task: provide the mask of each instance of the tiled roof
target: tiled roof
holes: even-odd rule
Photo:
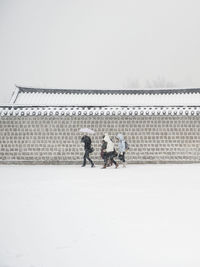
[[[196,116],[200,115],[200,89],[173,89],[151,90],[97,90],[53,89],[31,88],[17,86],[13,94],[9,105],[0,106],[0,116],[35,116],[39,115],[46,116],[56,115],[60,116],[83,115],[95,115],[99,116],[104,115],[125,115],[133,116],[142,115],[146,116],[151,115],[181,115]]]
[[[57,116],[88,115],[86,116],[95,115],[99,116],[104,115],[123,115],[136,116],[141,115],[145,116],[152,115],[177,115],[200,116],[200,107],[172,107],[174,106],[168,107],[111,107],[42,107],[12,106],[0,106],[0,116],[36,116],[40,115],[45,116],[59,115]]]
[[[10,104],[12,105],[35,106],[66,106],[64,107],[73,106],[81,107],[96,106],[101,107],[108,106],[112,107],[117,106],[186,106],[200,106],[200,88],[184,89],[176,89],[132,90],[95,90],[87,89],[89,90],[71,89],[52,89],[34,88],[22,87],[18,86],[14,92]]]

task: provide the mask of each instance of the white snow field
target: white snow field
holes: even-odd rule
[[[191,164],[189,165],[130,165],[126,168],[112,169],[105,169],[74,166],[0,166],[0,267],[134,267],[169,267],[200,266],[200,164]]]

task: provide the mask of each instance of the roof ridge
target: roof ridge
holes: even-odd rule
[[[155,89],[68,89],[42,88],[26,87],[16,86],[19,90],[19,92],[26,93],[24,92],[31,93],[35,92],[42,93],[63,93],[86,94],[125,94],[123,95],[132,94],[154,94],[152,95],[159,94],[175,94],[196,93],[200,93],[200,88],[181,88]]]

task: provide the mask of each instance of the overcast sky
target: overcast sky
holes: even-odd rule
[[[118,88],[145,87],[150,80],[164,79],[179,87],[200,87],[200,18],[199,14],[200,6],[199,0],[99,0],[50,0],[46,1],[38,0],[0,0],[0,102],[8,102],[15,84],[27,86],[58,88]]]

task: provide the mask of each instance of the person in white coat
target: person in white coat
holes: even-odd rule
[[[116,168],[118,167],[118,163],[114,160],[114,155],[115,151],[114,144],[107,133],[106,133],[103,140],[106,142],[106,149],[105,147],[106,156],[104,161],[104,165],[103,168],[106,168],[107,167],[107,163],[109,159],[111,163],[114,163]]]

